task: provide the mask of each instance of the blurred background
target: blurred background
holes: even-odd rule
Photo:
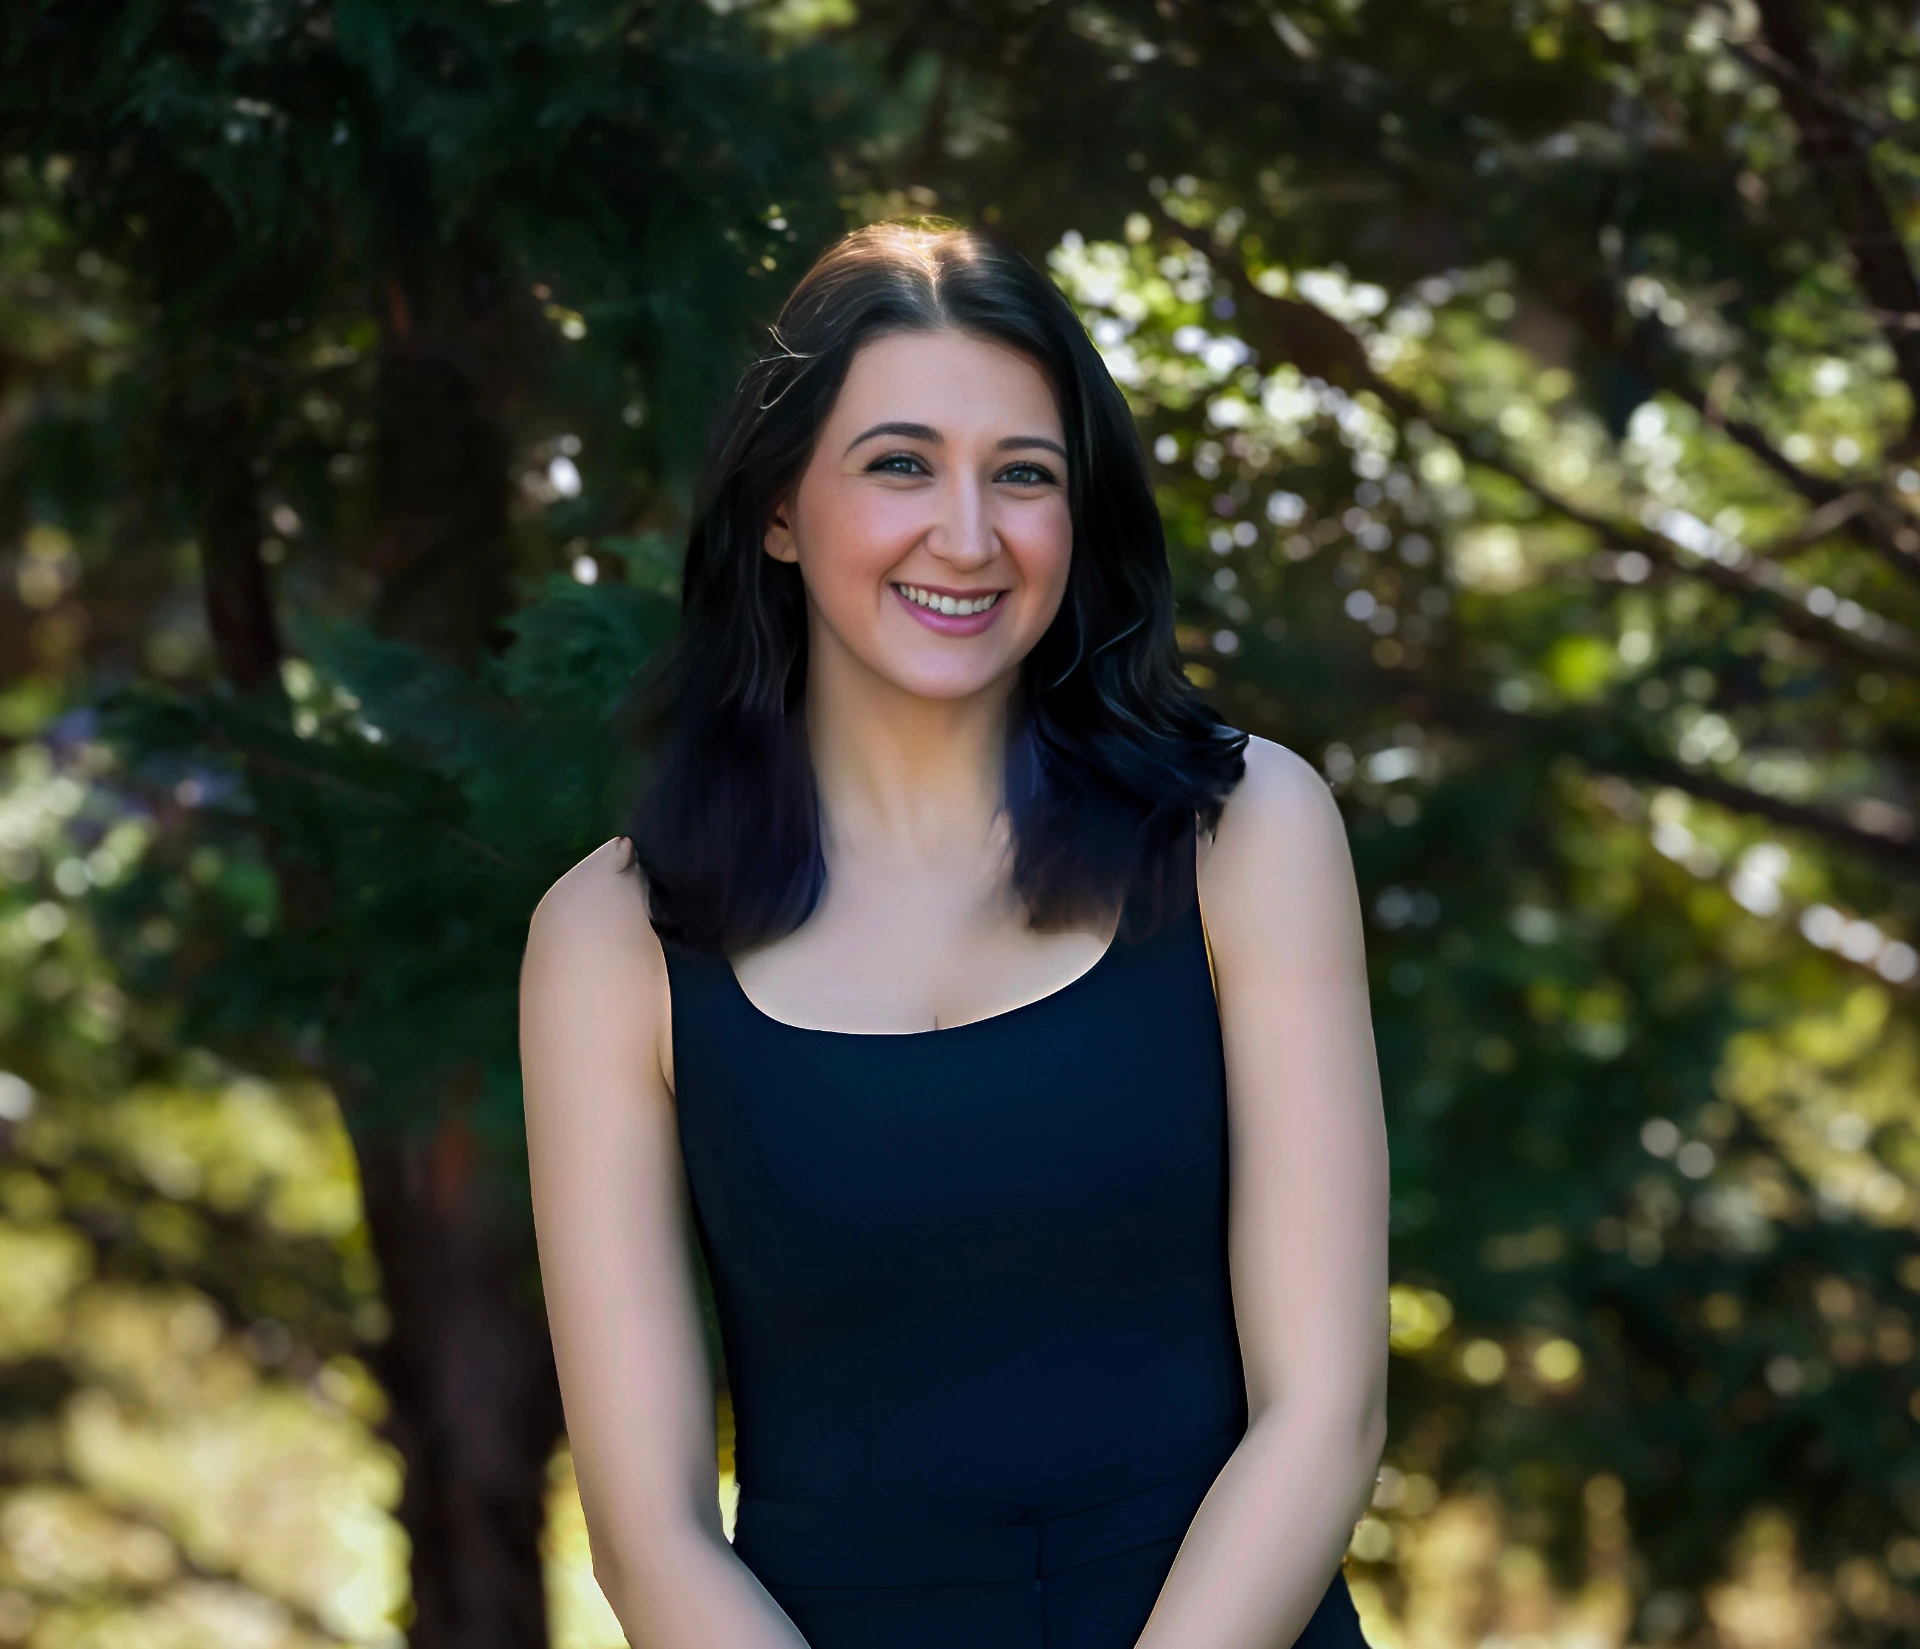
[[[720,394],[817,248],[854,223],[930,211],[994,229],[1050,267],[1138,412],[1171,538],[1189,673],[1230,720],[1312,758],[1345,807],[1366,906],[1394,1174],[1394,1398],[1385,1472],[1346,1566],[1375,1649],[1819,1649],[1912,1642],[1920,1628],[1920,1250],[1920,845],[1914,815],[1920,758],[1920,33],[1907,0],[9,0],[0,30],[0,1646],[154,1649],[617,1649],[622,1636],[592,1582],[534,1270],[514,1041],[515,971],[531,905],[557,873],[618,827],[623,686],[670,628],[690,483]]]

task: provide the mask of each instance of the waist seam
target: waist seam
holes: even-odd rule
[[[1034,1506],[1007,1501],[784,1501],[760,1498],[742,1489],[736,1512],[735,1549],[765,1583],[797,1588],[876,1590],[1028,1583],[1182,1537],[1240,1434],[1210,1438],[1194,1464],[1114,1495]]]
[[[738,1499],[804,1514],[895,1515],[950,1519],[999,1527],[1040,1523],[1099,1510],[1159,1491],[1208,1468],[1216,1474],[1246,1431],[1242,1425],[1200,1439],[1156,1464],[1151,1475],[1144,1474],[1117,1492],[1033,1502],[990,1496],[971,1497],[865,1496],[794,1499],[778,1495],[761,1495],[742,1480]]]

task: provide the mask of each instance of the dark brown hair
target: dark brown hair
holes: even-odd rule
[[[647,734],[657,765],[630,828],[659,934],[692,947],[730,952],[789,933],[810,915],[825,885],[816,795],[800,712],[807,668],[806,613],[799,570],[764,553],[767,517],[803,472],[857,350],[887,333],[955,329],[1014,347],[1039,364],[1055,388],[1065,431],[1073,540],[1067,590],[1058,616],[1023,662],[1007,756],[1006,796],[1014,843],[1012,879],[1035,927],[1062,927],[1123,906],[1133,930],[1159,925],[1191,898],[1193,828],[1211,828],[1244,767],[1245,736],[1225,726],[1189,685],[1176,654],[1171,573],[1146,461],[1126,403],[1066,298],[1023,257],[979,232],[924,221],[871,225],[833,244],[800,281],[770,332],[771,347],[743,373],[711,447],[686,554],[680,632],[647,687]]]

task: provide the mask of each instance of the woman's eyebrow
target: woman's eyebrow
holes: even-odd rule
[[[1058,455],[1064,462],[1069,456],[1061,445],[1049,438],[1037,436],[1011,436],[1003,439],[997,443],[997,450],[1010,450],[1036,447],[1050,451]]]
[[[847,454],[863,443],[878,437],[887,436],[916,440],[938,445],[944,444],[944,437],[931,426],[912,422],[890,421],[874,425],[854,438],[845,449]],[[996,450],[1005,451],[1040,447],[1056,454],[1065,462],[1068,456],[1063,446],[1049,438],[1035,435],[1018,435],[1004,438],[996,443]]]
[[[868,429],[853,439],[848,445],[846,452],[873,438],[888,435],[923,441],[934,444],[943,444],[943,438],[939,432],[930,426],[908,422],[883,422]]]

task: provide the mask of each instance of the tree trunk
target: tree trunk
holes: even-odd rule
[[[281,644],[268,574],[260,549],[264,529],[253,465],[252,418],[238,395],[220,405],[197,426],[190,424],[189,460],[195,467],[203,598],[214,656],[222,678],[243,695],[284,706],[280,677]]]
[[[505,639],[498,626],[511,608],[510,449],[502,418],[521,369],[512,348],[512,312],[493,248],[467,233],[444,242],[421,231],[433,218],[417,169],[396,161],[390,181],[388,267],[382,298],[375,466],[376,513],[363,555],[379,580],[372,620],[381,631],[467,667]]]
[[[537,1294],[524,1285],[534,1261],[530,1230],[509,1228],[476,1195],[471,1140],[456,1116],[429,1138],[390,1136],[358,1141],[366,1214],[382,1269],[392,1328],[370,1361],[392,1405],[381,1430],[403,1459],[406,1482],[398,1514],[412,1544],[413,1615],[408,1633],[411,1649],[543,1649],[548,1641],[541,1552],[548,1460],[564,1426],[550,1344]]]
[[[548,1460],[565,1427],[525,1201],[498,1195],[479,1166],[455,1086],[420,1098],[408,1134],[355,1132],[366,1213],[383,1276],[392,1329],[372,1362],[392,1405],[384,1431],[405,1462],[405,1487],[399,1514],[412,1543],[410,1649],[545,1649],[548,1639],[542,1556]],[[419,239],[420,212],[400,212],[383,303],[374,474],[375,514],[361,554],[378,579],[372,621],[381,632],[469,669],[501,640],[500,622],[510,608],[509,447],[500,416],[514,369],[503,339],[502,289],[484,248]]]
[[[391,1405],[382,1430],[404,1461],[400,1517],[411,1541],[412,1649],[544,1649],[548,1641],[542,1556],[547,1461],[564,1425],[529,1224],[513,1198],[491,1199],[451,1087],[442,1107],[420,1106],[412,1135],[370,1132],[350,1079],[334,1082],[358,1155],[368,1224],[384,1281],[391,1330],[369,1359]],[[401,346],[388,356],[377,544],[387,562],[381,610],[389,631],[466,663],[481,650],[501,608],[505,586],[505,443],[451,380],[444,361]],[[252,463],[252,422],[239,397],[191,425],[186,443],[200,524],[203,592],[215,656],[222,678],[271,717],[289,713],[280,675],[281,648]],[[333,897],[326,869],[286,852],[273,826],[275,793],[288,781],[256,770],[248,778],[261,804],[264,848],[281,885],[284,920],[294,929],[321,919]]]

